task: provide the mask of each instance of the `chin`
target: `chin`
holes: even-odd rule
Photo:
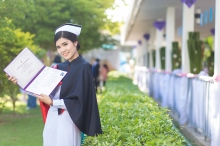
[[[62,57],[66,60],[69,60],[70,57],[66,56],[64,56]]]

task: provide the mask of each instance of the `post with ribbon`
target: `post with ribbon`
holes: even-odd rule
[[[173,7],[168,7],[166,13],[166,40],[165,57],[165,69],[167,72],[171,72],[172,70],[172,55],[171,57],[172,51],[172,43],[174,42],[175,38],[175,8]]]
[[[189,36],[189,32],[194,32],[194,28],[195,14],[195,4],[196,0],[180,0],[183,4],[182,28],[182,62],[181,60],[182,66],[182,72],[187,73],[191,72],[190,71],[189,56],[188,51],[188,47],[187,43]]]
[[[141,66],[142,65],[141,62],[142,46],[142,41],[140,40],[137,41],[136,54],[136,65]]]
[[[167,22],[160,20],[158,20],[154,22],[154,26],[156,29],[156,69],[159,70],[161,69],[160,52],[160,48],[162,47],[163,37],[163,28],[165,27],[166,23]]]
[[[196,1],[197,0],[181,0],[182,3],[186,4],[188,8],[191,8],[194,4]]]

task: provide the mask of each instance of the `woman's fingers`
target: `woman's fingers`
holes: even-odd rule
[[[17,83],[17,79],[13,77],[12,79],[11,77],[11,81],[15,84]]]
[[[6,74],[6,75],[8,78],[8,80],[12,81],[15,85],[17,83],[17,79],[15,77],[11,76],[10,76]]]
[[[40,100],[42,99],[42,96],[40,95],[34,94],[34,96]]]
[[[52,101],[50,97],[46,95],[42,94],[38,95],[34,94],[36,95],[33,95],[41,101],[49,105],[53,104],[52,103]]]

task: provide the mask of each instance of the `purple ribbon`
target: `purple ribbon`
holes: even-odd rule
[[[215,35],[215,29],[213,27],[210,31],[213,36]]]
[[[148,34],[144,34],[143,38],[144,37],[147,41],[150,39],[150,35]]]
[[[139,40],[138,43],[140,46],[142,44],[141,40]]]
[[[165,21],[155,21],[154,23],[154,27],[158,29],[159,30],[161,30],[165,27],[166,23]]]
[[[195,0],[181,0],[181,2],[186,4],[189,8],[197,1]]]

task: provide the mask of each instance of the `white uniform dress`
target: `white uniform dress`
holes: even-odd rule
[[[55,95],[52,95],[51,93],[51,97],[53,100],[53,106],[50,106],[47,116],[46,122],[44,127],[43,136],[43,145],[46,146],[80,146],[81,144],[81,133],[80,131],[73,122],[69,115],[68,111],[66,109],[63,99],[59,99],[61,86],[60,86],[56,89]],[[66,110],[62,113],[63,114],[58,115],[58,108],[61,108]]]

